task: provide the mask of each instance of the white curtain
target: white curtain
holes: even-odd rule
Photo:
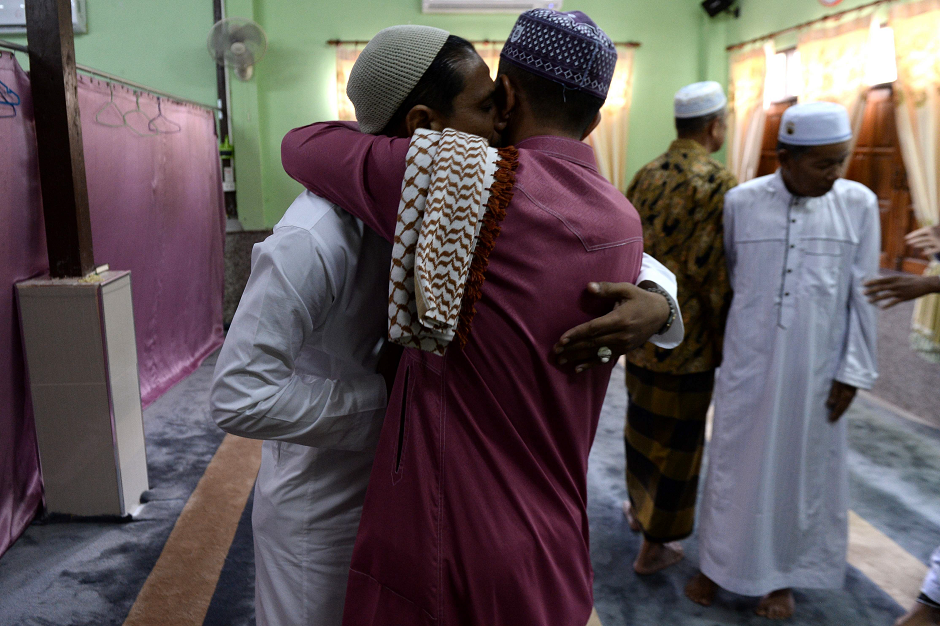
[[[774,53],[773,43],[767,43],[763,47],[751,48],[733,53],[730,57],[729,83],[728,154],[729,167],[741,183],[755,177],[759,165],[766,115],[765,88],[767,71],[770,59]]]
[[[800,102],[827,101],[839,103],[847,108],[852,125],[853,134],[856,141],[863,119],[868,88],[866,79],[873,26],[877,25],[871,15],[829,27],[816,28],[801,33],[797,47],[801,61],[803,77],[803,86]]]
[[[915,211],[921,226],[937,224],[940,216],[940,194],[938,190],[938,174],[940,163],[940,75],[940,0],[928,1],[893,7],[891,14],[891,25],[895,32],[898,78],[895,84],[897,129]]]
[[[629,124],[629,115],[632,96],[632,89],[635,47],[627,45],[617,45],[618,61],[606,102],[602,110],[602,122],[585,141],[594,148],[600,172],[620,190],[625,191],[627,183],[626,176],[626,160]],[[499,58],[504,42],[485,42],[474,44],[477,51],[490,68],[492,77],[495,79],[499,63]]]
[[[635,46],[617,45],[618,60],[606,102],[601,110],[602,118],[599,125],[585,141],[594,148],[600,173],[622,192],[626,191],[627,182],[626,162],[629,133],[629,117],[631,105]]]
[[[354,106],[346,95],[346,87],[350,72],[365,44],[340,43],[336,47],[336,84],[337,112],[339,120],[356,121]]]
[[[488,41],[484,42],[478,42],[474,44],[475,49],[490,69],[491,77],[495,80],[497,74],[499,62],[499,56],[504,44],[503,41]]]
[[[940,170],[940,0],[924,0],[914,3],[892,7],[890,21],[895,33],[898,79],[895,85],[896,117],[900,144],[916,216],[922,226],[937,224],[940,220],[940,194],[937,189]],[[936,360],[940,360],[940,296],[933,295],[917,300],[912,326],[912,346]],[[940,266],[935,262],[926,273],[930,275],[940,275]]]

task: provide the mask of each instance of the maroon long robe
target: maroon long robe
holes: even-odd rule
[[[642,257],[641,222],[630,202],[598,173],[592,149],[584,143],[545,135],[520,142],[516,185],[489,266],[468,342],[463,351],[453,344],[443,358],[412,349],[405,351],[389,403],[366,498],[347,590],[343,625],[585,626],[593,605],[586,499],[587,462],[613,364],[578,375],[554,364],[550,350],[563,332],[604,311],[584,292],[588,281],[636,282]],[[347,209],[387,239],[393,238],[409,140],[359,134],[350,124],[324,123],[292,130],[283,141],[282,159],[286,172],[315,193]]]

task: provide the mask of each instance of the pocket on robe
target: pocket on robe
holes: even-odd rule
[[[443,360],[430,354],[407,350],[399,374],[402,378],[392,395],[368,490],[352,569],[366,574],[388,589],[418,606],[430,615],[437,616],[440,605],[440,566],[443,435],[443,379],[440,369],[428,363],[439,363]]]
[[[802,282],[805,294],[821,302],[829,302],[834,303],[840,287],[840,282],[843,272],[843,266],[854,254],[855,244],[849,241],[844,241],[833,239],[805,239],[802,246],[803,250],[802,267]]]

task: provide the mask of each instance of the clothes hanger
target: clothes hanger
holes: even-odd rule
[[[168,118],[162,113],[161,98],[157,96],[158,115],[152,118],[148,124],[148,129],[157,134],[173,134],[181,132],[181,126]],[[169,130],[160,130],[156,123],[157,121],[163,119],[163,124],[169,127]]]
[[[95,121],[104,126],[114,128],[120,128],[126,125],[123,113],[119,109],[113,99],[113,84],[109,83],[110,100],[101,107],[98,110],[95,115]],[[113,109],[122,121],[119,123],[110,123],[102,119],[102,115],[110,109]]]
[[[0,80],[0,118],[11,118],[17,116],[16,107],[22,103],[19,95],[4,83]]]
[[[137,130],[132,124],[128,123],[128,116],[132,116],[136,115],[145,119],[149,127],[151,120],[140,108],[140,92],[135,92],[136,98],[136,108],[129,111],[123,114],[124,123],[130,130],[139,136],[145,137],[146,136],[154,136],[160,133],[156,132],[151,132],[147,133]]]

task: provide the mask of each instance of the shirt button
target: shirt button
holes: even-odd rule
[[[793,248],[795,248],[795,244],[791,244],[790,246],[791,250]]]
[[[791,220],[792,223],[796,223],[797,220],[794,218],[792,219]]]
[[[790,294],[790,292],[785,292],[785,296],[789,296]]]
[[[792,269],[787,269],[787,273],[790,274],[788,273],[792,273]]]

